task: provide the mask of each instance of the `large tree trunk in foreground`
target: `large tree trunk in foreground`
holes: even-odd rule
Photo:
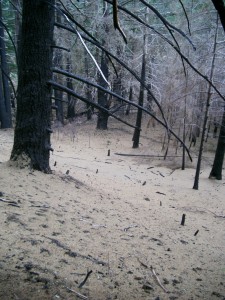
[[[13,148],[10,160],[17,161],[19,166],[29,165],[32,168],[46,172],[50,172],[49,161],[50,152],[51,148],[50,143],[51,124],[50,120],[51,114],[51,88],[46,82],[51,79],[52,75],[51,69],[52,61],[53,30],[54,18],[54,12],[53,7],[55,0],[49,0],[48,1],[38,0],[33,1],[27,0],[23,0],[23,6],[22,27],[21,34],[18,80],[18,101],[14,142]]]

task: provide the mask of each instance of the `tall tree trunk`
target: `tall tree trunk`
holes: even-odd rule
[[[56,119],[63,124],[64,124],[64,116],[63,97],[63,92],[56,89],[54,89],[55,102],[56,112]],[[59,68],[62,69],[62,56],[61,49],[55,49],[54,54],[53,62],[54,66]],[[62,82],[61,78],[58,74],[54,74],[54,80],[62,84]]]
[[[74,120],[75,116],[75,111],[76,99],[69,94],[67,94],[67,100],[68,104],[67,111],[67,118],[70,122]],[[67,77],[66,80],[66,84],[67,88],[73,90],[73,83],[71,78]],[[67,64],[66,68],[67,72],[71,72],[71,58],[67,58]]]
[[[53,7],[55,0],[37,0],[33,1],[27,0],[23,0],[22,26],[21,33],[20,51],[18,79],[18,95],[16,125],[13,149],[11,155],[11,160],[16,161],[19,166],[27,165],[34,169],[49,173],[50,172],[49,159],[51,147],[50,141],[51,125],[51,87],[47,83],[51,78],[53,34],[54,20],[54,12]]]
[[[133,93],[133,89],[131,85],[130,87],[129,92],[129,101],[133,102],[132,101]],[[128,104],[126,110],[126,115],[128,116],[130,114],[130,110],[131,104]]]
[[[98,114],[97,127],[97,129],[106,130],[107,130],[108,123],[108,119],[109,115],[105,112],[100,110]],[[108,94],[103,91],[99,90],[98,91],[98,104],[107,109],[110,107],[110,103],[109,99]],[[108,58],[104,52],[102,52],[101,61],[101,69],[106,79],[108,80],[109,74],[108,62]],[[100,74],[99,77],[99,85],[100,85],[105,88],[107,87],[107,84]]]
[[[212,89],[211,85],[209,85],[208,90],[206,103],[205,110],[205,114],[203,123],[203,127],[202,134],[201,138],[199,151],[197,163],[195,177],[194,182],[193,189],[198,190],[199,184],[199,179],[201,167],[201,163],[203,151],[205,137],[206,133],[208,117],[210,104],[211,104],[211,89]],[[217,16],[217,25],[215,35],[213,51],[212,64],[211,62],[210,78],[209,76],[210,81],[212,81],[214,72],[215,65],[216,51],[217,42],[218,24],[218,14]]]
[[[117,76],[116,74],[114,75],[113,84],[113,92],[118,95],[123,96],[124,96],[123,90],[122,79],[123,74],[122,70],[121,65],[119,65],[116,67],[117,71]],[[113,97],[113,106],[115,107],[114,110],[120,112],[118,113],[122,112],[124,115],[125,109],[125,103],[115,97]],[[122,50],[120,46],[117,46],[117,57],[121,57]]]
[[[86,49],[85,48],[84,58],[84,62],[85,68],[86,78],[89,79],[89,64],[88,57]],[[86,105],[87,109],[87,120],[91,120],[92,118],[93,110],[93,106],[89,104]],[[88,85],[86,85],[86,98],[90,100],[91,101],[92,99],[92,95],[91,91],[92,91],[91,87]]]
[[[222,180],[222,171],[224,158],[225,148],[225,106],[222,119],[222,122],[219,135],[217,147],[213,165],[209,178],[214,178],[218,180]],[[219,14],[220,18],[224,31],[225,33],[225,4],[223,0],[218,1],[214,0],[212,0],[213,3]]]
[[[55,97],[56,117],[57,121],[58,121],[63,124],[64,124],[64,115],[63,96],[63,92],[59,90],[55,89],[54,92]],[[62,63],[63,59],[62,49],[55,48],[53,55],[53,63],[54,67],[59,67],[57,68],[63,69]],[[57,9],[55,19],[56,17],[56,22],[60,24],[62,23],[61,19],[61,15]],[[61,84],[62,84],[62,82],[61,75],[60,77],[58,73],[54,74],[54,80]],[[61,42],[61,38],[60,33],[57,32],[57,29],[55,29],[55,35],[57,38],[56,44]],[[58,3],[57,2],[57,7],[60,7]]]
[[[108,82],[109,74],[109,68],[108,63],[109,65],[109,60],[106,54],[102,50],[101,55],[101,70],[105,78],[99,73],[98,80],[98,84],[105,88],[109,87],[106,81],[107,80]],[[97,129],[103,130],[107,130],[108,128],[108,120],[109,116],[108,113],[103,111],[99,110],[97,124]],[[105,45],[107,41],[106,36],[109,35],[109,27],[107,23],[107,18],[109,14],[109,9],[105,2],[103,0],[103,19],[104,33],[105,37],[103,37],[102,44]],[[98,104],[103,107],[107,109],[109,109],[110,105],[110,100],[108,94],[98,89]]]
[[[1,92],[0,99],[0,116],[1,128],[11,128],[12,126],[11,106],[10,95],[10,91],[8,79],[9,72],[8,71],[8,66],[7,62],[5,45],[4,36],[4,29],[0,22],[0,56],[1,68],[1,72],[0,77],[1,75],[0,84],[1,84],[0,91]],[[2,21],[2,3],[0,0],[0,18]]]
[[[185,170],[185,155],[186,151],[184,146],[186,142],[186,126],[187,110],[187,96],[186,96],[188,88],[188,72],[186,75],[185,89],[184,94],[185,92],[184,104],[184,108],[183,125],[183,142],[184,144],[182,148],[182,170]]]
[[[136,121],[136,127],[138,128],[135,128],[133,138],[133,148],[138,148],[139,146],[140,133],[141,129],[142,117],[142,110],[140,109],[138,109]],[[143,55],[142,59],[142,63],[141,78],[144,83],[146,74],[145,70],[146,61],[145,58],[145,49]],[[139,106],[143,107],[144,99],[144,89],[142,85],[140,86],[139,103],[138,101]],[[145,47],[145,42],[144,44],[144,49]]]
[[[19,42],[21,27],[21,16],[20,11],[22,11],[22,0],[11,0],[11,4],[14,11],[15,17],[15,34],[14,41],[17,48]]]
[[[222,171],[224,158],[225,148],[225,106],[224,108],[222,122],[219,135],[217,147],[213,165],[209,178],[214,178],[218,180],[221,180],[222,178]]]

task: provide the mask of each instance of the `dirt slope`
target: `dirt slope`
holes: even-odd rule
[[[14,134],[11,130],[0,130],[0,210],[1,214],[0,225],[0,299],[40,300],[47,299],[87,299],[103,300],[110,299],[185,299],[225,299],[225,181],[208,180],[212,158],[210,153],[205,153],[199,191],[192,190],[195,164],[188,163],[188,168],[184,171],[179,170],[180,158],[170,158],[165,164],[162,158],[149,157],[119,156],[114,153],[161,155],[161,131],[157,126],[154,132],[143,132],[140,149],[131,149],[132,130],[126,129],[111,121],[108,132],[96,132],[94,123],[70,124],[63,128],[55,128],[52,144],[55,150],[51,158],[53,174],[49,175],[9,166],[8,162]],[[89,270],[92,271],[87,281],[79,288]],[[185,225],[180,226],[182,214],[186,214]],[[170,155],[174,156],[175,151],[171,148]]]

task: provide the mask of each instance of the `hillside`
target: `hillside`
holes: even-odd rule
[[[195,163],[188,162],[185,172],[180,169],[181,157],[171,157],[165,162],[162,157],[161,147],[162,132],[160,127],[144,129],[140,149],[132,149],[132,131],[111,120],[108,131],[100,132],[95,130],[94,121],[88,123],[82,120],[74,124],[68,124],[64,128],[55,126],[52,144],[54,151],[51,157],[53,173],[49,175],[27,169],[19,169],[8,163],[13,140],[13,130],[0,130],[0,209],[1,213],[0,226],[0,299],[42,300],[47,299],[91,299],[95,300],[118,299],[171,299],[187,300],[196,299],[225,299],[225,200],[225,181],[216,181],[208,179],[213,156],[209,152],[205,153],[201,175],[199,192],[192,189]],[[140,154],[149,156],[122,156],[115,153],[130,154]],[[185,226],[180,225],[183,213],[186,217]],[[175,156],[175,151],[172,147],[169,152],[169,156]],[[84,283],[85,275],[91,271],[88,280]]]

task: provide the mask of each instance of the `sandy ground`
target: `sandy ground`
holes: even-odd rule
[[[212,156],[209,152],[205,153],[202,169],[199,191],[192,190],[195,163],[188,163],[188,167],[185,171],[179,170],[181,158],[170,158],[165,162],[162,158],[130,156],[119,156],[114,153],[162,155],[161,146],[162,131],[157,127],[143,132],[140,149],[131,149],[132,130],[110,120],[109,130],[102,132],[96,131],[94,120],[90,123],[80,122],[60,128],[55,127],[52,144],[55,150],[51,158],[53,174],[48,175],[26,169],[19,169],[9,165],[8,161],[13,141],[13,132],[9,130],[0,130],[0,215],[0,299],[18,299],[22,300],[38,299],[93,299],[97,300],[116,299],[171,299],[225,299],[225,181],[208,180]],[[185,226],[181,225],[182,214],[186,215]],[[168,155],[175,156],[175,150],[171,147]],[[84,284],[87,273],[89,277]]]

